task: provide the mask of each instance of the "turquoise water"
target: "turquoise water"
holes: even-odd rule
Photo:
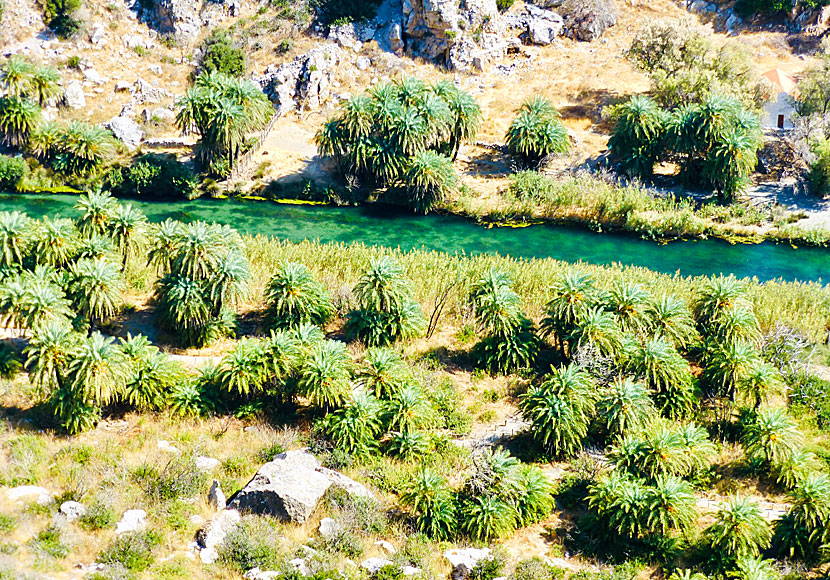
[[[170,218],[184,221],[205,220],[229,224],[244,233],[258,233],[292,241],[317,240],[324,242],[358,242],[407,250],[416,248],[473,254],[492,253],[522,258],[554,258],[573,262],[582,261],[595,264],[617,263],[641,266],[663,273],[687,275],[733,274],[739,277],[756,277],[762,281],[773,279],[815,281],[827,279],[830,266],[830,250],[814,248],[794,248],[785,244],[732,245],[720,240],[674,242],[663,245],[624,234],[610,233],[599,234],[583,229],[559,226],[538,225],[521,228],[485,228],[465,219],[451,216],[415,216],[380,206],[339,208],[326,206],[292,205],[256,201],[200,199],[188,202],[162,202],[130,201],[154,221]],[[76,217],[75,196],[0,194],[0,211],[22,210],[32,217],[53,216]]]

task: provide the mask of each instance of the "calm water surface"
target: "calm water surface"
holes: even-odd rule
[[[378,206],[341,208],[322,206],[280,204],[256,201],[200,199],[188,202],[128,201],[142,210],[152,222],[170,218],[184,221],[207,220],[231,225],[243,233],[267,235],[296,242],[304,240],[318,240],[322,242],[358,242],[407,250],[420,248],[469,254],[492,253],[522,258],[552,258],[574,262],[579,261],[605,265],[613,263],[642,266],[663,273],[689,275],[733,274],[739,277],[756,277],[762,281],[779,278],[784,280],[819,281],[827,279],[830,266],[830,250],[814,248],[793,248],[789,245],[772,243],[732,245],[720,240],[674,242],[663,245],[624,234],[608,233],[599,234],[583,229],[560,226],[538,225],[521,228],[485,228],[465,219],[451,216],[415,216]],[[24,211],[31,217],[54,216],[77,218],[74,196],[40,194],[36,195],[0,194],[0,211]]]

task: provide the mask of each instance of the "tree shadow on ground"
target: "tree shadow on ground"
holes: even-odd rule
[[[629,96],[612,90],[601,88],[584,88],[569,96],[570,100],[578,104],[564,106],[558,109],[563,120],[578,120],[589,119],[597,131],[606,133],[610,131],[612,127],[609,121],[603,118],[602,112],[604,108],[623,101]]]

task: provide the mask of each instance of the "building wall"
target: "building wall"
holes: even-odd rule
[[[793,116],[795,111],[790,101],[790,97],[786,92],[781,92],[771,101],[765,105],[762,117],[762,127],[766,129],[773,129],[778,128],[778,115],[784,115],[784,129],[791,129],[794,127],[793,122]]]

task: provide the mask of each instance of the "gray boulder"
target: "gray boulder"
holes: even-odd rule
[[[486,560],[492,557],[492,551],[488,548],[466,548],[462,549],[454,549],[448,550],[443,553],[444,558],[450,563],[453,568],[451,575],[451,580],[467,580],[471,572],[479,562]]]
[[[614,0],[564,0],[557,9],[564,17],[566,35],[581,41],[592,41],[600,38],[607,29],[617,23],[618,13]]]
[[[371,492],[359,483],[341,474],[322,467],[314,456],[304,451],[289,451],[279,455],[272,461],[262,466],[250,482],[230,499],[227,507],[243,512],[267,515],[286,521],[301,523],[305,522],[315,510],[319,501],[331,486],[344,489],[349,493],[372,498]]]
[[[459,0],[402,0],[402,10],[404,25],[403,29],[406,46],[410,53],[432,60],[445,55],[451,44],[452,38],[459,35],[461,31],[459,27]]]
[[[559,36],[563,33],[564,25],[564,19],[558,13],[548,10],[542,9],[533,5],[526,5],[526,23],[527,37],[531,43],[539,45],[546,45],[550,44]]]
[[[150,16],[153,23],[159,32],[173,34],[178,41],[185,43],[191,43],[197,40],[201,27],[200,9],[201,5],[200,0],[157,0],[153,4],[152,12]]]
[[[67,106],[74,109],[82,109],[86,107],[86,102],[83,87],[80,81],[76,80],[72,80],[67,85],[64,90],[63,100],[66,105]]]
[[[73,522],[83,516],[86,512],[86,507],[78,501],[67,501],[62,503],[59,509],[61,513],[66,517],[67,521]]]
[[[199,553],[200,559],[203,563],[210,564],[214,563],[218,558],[218,552],[217,548],[221,545],[228,533],[237,527],[241,520],[241,516],[238,511],[230,509],[226,509],[219,512],[206,524],[196,533],[196,545],[200,549]]]
[[[117,116],[109,120],[105,125],[114,135],[118,139],[125,143],[129,149],[134,149],[140,144],[143,134],[138,124],[131,118],[124,116]]]
[[[220,511],[226,509],[226,498],[224,493],[221,488],[220,484],[217,480],[213,480],[212,484],[209,490],[208,497],[208,504],[215,510]]]
[[[328,44],[311,49],[306,53],[297,57],[292,61],[278,66],[270,65],[263,76],[254,79],[277,106],[279,113],[294,110],[316,110],[330,98],[336,69],[343,61],[343,50],[335,44]]]
[[[116,534],[120,534],[144,530],[146,526],[147,511],[140,509],[131,509],[124,512],[121,519],[118,523],[116,529]]]
[[[361,563],[361,567],[370,575],[375,575],[379,570],[385,566],[391,565],[395,564],[392,561],[384,558],[373,557],[365,560]]]

